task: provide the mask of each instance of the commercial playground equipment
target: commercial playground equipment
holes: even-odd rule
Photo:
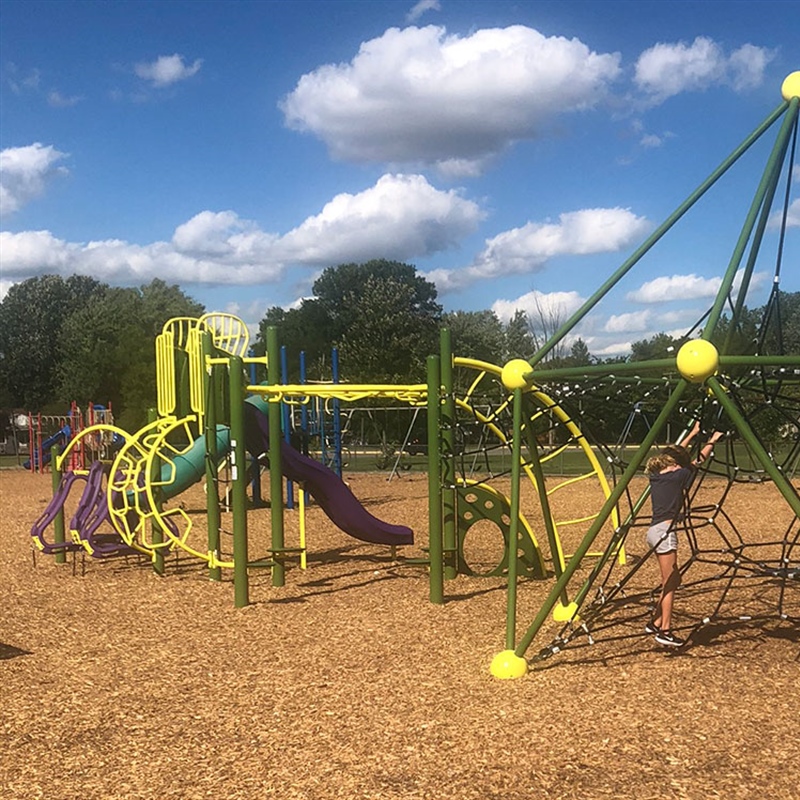
[[[730,588],[741,578],[764,580],[776,594],[770,613],[780,619],[797,618],[788,596],[799,586],[800,497],[791,480],[800,458],[800,444],[789,444],[780,455],[765,444],[754,422],[773,412],[782,426],[800,421],[800,356],[784,353],[780,328],[780,277],[797,133],[800,71],[783,82],[783,102],[542,346],[529,361],[518,359],[501,366],[453,356],[447,331],[442,332],[439,354],[428,356],[426,382],[412,385],[288,384],[281,379],[278,330],[267,330],[266,383],[246,383],[248,342],[244,323],[228,314],[169,321],[157,341],[158,419],[127,439],[106,469],[104,496],[109,514],[87,500],[82,506],[111,527],[119,545],[149,557],[157,571],[164,572],[164,553],[180,549],[207,563],[210,579],[219,580],[223,569],[233,569],[235,606],[249,604],[249,569],[269,568],[274,586],[284,586],[287,564],[307,551],[302,526],[299,546],[285,542],[283,489],[287,477],[301,486],[301,502],[307,490],[340,528],[360,539],[397,548],[411,543],[412,531],[373,518],[330,470],[292,450],[285,441],[282,409],[286,403],[303,404],[314,398],[350,403],[369,398],[398,400],[425,410],[427,432],[428,512],[426,557],[414,560],[427,568],[430,601],[444,603],[445,581],[460,573],[473,574],[464,546],[477,520],[495,524],[504,543],[502,557],[487,573],[508,579],[505,647],[492,662],[492,674],[499,678],[521,677],[529,670],[528,650],[552,614],[562,630],[529,661],[548,658],[582,636],[591,639],[596,623],[617,610],[616,600],[641,561],[631,565],[624,552],[627,535],[643,521],[649,493],[633,489],[643,464],[669,424],[687,408],[707,432],[723,423],[731,436],[704,470],[716,469],[726,488],[719,502],[701,512],[722,566],[720,599],[689,633],[719,617]],[[548,369],[544,359],[751,146],[780,120],[780,129],[713,304],[692,329],[675,357],[628,363]],[[628,379],[636,385],[656,382],[665,387],[666,399],[627,462],[589,438],[569,397],[579,385],[589,398],[594,388]],[[771,481],[794,517],[787,528],[757,542],[746,540],[724,510],[724,497],[744,477]],[[772,293],[753,348],[738,352],[734,335],[745,310],[744,304],[782,175],[787,179]],[[248,457],[270,464],[270,545],[266,558],[252,559],[248,547]],[[206,479],[208,537],[198,544],[186,509],[168,502],[193,482]],[[546,599],[521,637],[517,635],[517,601],[525,578],[550,578],[555,578]],[[216,466],[223,457],[231,459],[233,552],[222,552]],[[64,530],[59,535],[57,502],[32,537],[45,552],[51,546],[43,533],[52,525],[57,532],[50,551],[61,557],[68,544]],[[597,497],[592,513],[576,518],[570,513],[569,490],[577,482],[591,486]],[[70,542],[99,557],[101,552],[88,534],[88,511],[74,515]],[[494,448],[509,454],[510,492],[494,484],[489,455]],[[549,464],[567,450],[582,466],[569,477],[549,475]],[[708,546],[693,538],[691,512],[686,526],[693,550],[684,570],[703,561]],[[64,455],[57,452],[52,461],[56,496],[65,495]],[[538,501],[535,508],[523,508],[523,479],[529,483]],[[475,478],[471,468],[483,457],[490,466]],[[756,546],[770,555],[753,555]]]

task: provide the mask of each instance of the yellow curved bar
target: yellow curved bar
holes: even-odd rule
[[[96,424],[83,429],[74,437],[69,442],[67,446],[62,453],[60,453],[56,460],[56,469],[62,469],[66,460],[71,454],[72,450],[76,448],[78,444],[83,439],[98,434],[108,433],[117,434],[124,438],[126,441],[131,439],[131,435],[122,429],[113,425],[103,424]],[[77,474],[88,472],[88,470],[76,470]]]
[[[278,402],[285,401],[289,398],[295,399],[317,397],[353,402],[368,398],[390,398],[413,404],[421,402],[427,397],[427,384],[404,385],[382,384],[330,384],[302,384],[250,385],[245,388],[248,392],[265,396],[269,402]]]

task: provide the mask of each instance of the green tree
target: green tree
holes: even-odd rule
[[[56,275],[44,275],[13,285],[0,305],[0,377],[6,388],[6,401],[13,406],[39,411],[49,404],[67,405],[73,398],[59,392],[56,378],[65,343],[64,323],[72,313],[86,305],[104,286],[97,281],[85,276],[74,276],[64,279]]]
[[[583,339],[579,337],[572,345],[570,350],[570,354],[567,359],[570,366],[587,366],[595,363],[595,359],[591,354],[588,347]]]
[[[506,346],[505,361],[517,358],[529,359],[537,349],[535,340],[530,331],[527,316],[524,311],[518,309],[506,326],[505,332],[506,336]]]
[[[441,317],[441,306],[437,303],[435,286],[417,273],[414,266],[392,261],[375,260],[361,264],[344,264],[326,269],[313,285],[313,297],[303,301],[298,309],[286,311],[272,307],[261,322],[257,348],[263,353],[267,325],[278,324],[281,343],[286,345],[291,379],[300,350],[306,350],[310,378],[316,368],[323,372],[332,346],[339,347],[344,378],[354,382],[419,381],[424,380],[426,356],[438,351],[438,328]]]
[[[683,341],[675,338],[668,334],[664,333],[659,333],[648,339],[636,341],[631,346],[631,350],[630,361],[646,361],[671,357],[675,357]]]
[[[135,430],[144,424],[148,407],[156,405],[155,339],[168,319],[175,317],[196,317],[202,314],[204,307],[187,297],[177,286],[170,286],[158,279],[139,289],[106,287],[67,319],[64,325],[64,342],[63,359],[58,370],[60,392],[84,405],[90,401],[112,404],[117,422],[124,428]]]
[[[504,327],[493,311],[456,311],[444,315],[442,324],[450,329],[453,355],[472,358],[501,365],[505,362],[506,342]]]

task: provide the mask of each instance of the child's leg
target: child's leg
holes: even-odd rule
[[[658,553],[657,556],[662,578],[662,587],[654,618],[655,625],[666,631],[671,630],[671,622],[674,594],[681,581],[680,573],[677,567],[677,551],[673,550],[666,553]]]

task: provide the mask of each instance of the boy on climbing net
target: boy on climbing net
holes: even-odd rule
[[[677,563],[677,542],[676,523],[682,520],[684,493],[691,484],[698,466],[711,455],[714,443],[724,434],[716,430],[701,450],[696,460],[692,460],[688,447],[700,430],[700,424],[697,420],[692,430],[680,444],[668,445],[657,455],[649,459],[646,465],[646,471],[649,477],[652,518],[647,535],[647,545],[656,553],[661,574],[661,591],[652,619],[645,627],[646,633],[655,634],[656,643],[670,647],[681,647],[685,641],[671,631],[674,594],[681,581]]]

